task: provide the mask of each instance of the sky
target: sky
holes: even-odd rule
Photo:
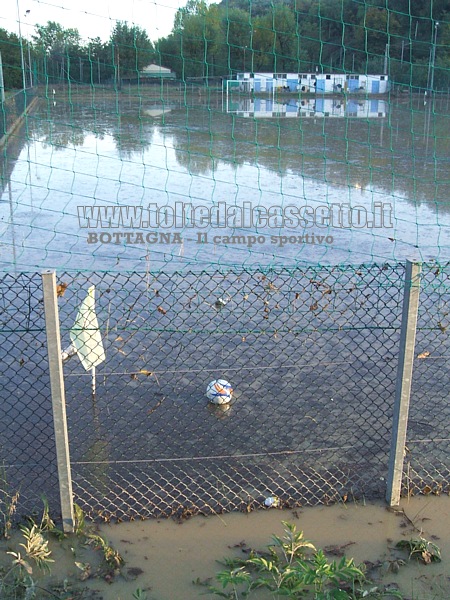
[[[130,24],[138,25],[145,30],[152,41],[156,40],[169,34],[172,29],[175,15],[178,8],[186,5],[187,0],[32,0],[1,0],[0,27],[10,32],[19,33],[18,14],[20,18],[20,25],[22,37],[30,39],[35,32],[35,24],[45,25],[49,21],[55,21],[59,23],[65,28],[77,28],[84,41],[99,36],[103,41],[107,41],[117,20],[126,21]]]

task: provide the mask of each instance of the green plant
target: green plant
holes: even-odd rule
[[[36,593],[36,585],[32,577],[33,569],[30,563],[33,560],[41,571],[50,571],[50,564],[54,562],[51,556],[51,552],[48,546],[48,541],[43,537],[41,529],[35,524],[30,527],[21,526],[21,530],[24,538],[24,543],[18,544],[25,550],[25,559],[20,552],[8,551],[7,554],[11,556],[12,560],[10,568],[0,575],[0,598],[24,598],[27,600],[33,598]]]
[[[441,562],[441,557],[440,548],[435,544],[422,537],[418,538],[419,539],[402,540],[397,543],[396,547],[407,550],[409,553],[409,558],[416,558],[427,564],[434,562]]]
[[[124,563],[123,559],[119,552],[108,545],[106,541],[100,536],[96,534],[87,534],[86,537],[88,541],[88,544],[92,545],[95,549],[100,549],[103,555],[103,559],[106,567],[114,572],[119,569]]]
[[[74,531],[75,535],[81,535],[85,533],[86,526],[84,512],[78,504],[74,503],[73,507],[74,509]]]
[[[94,527],[90,526],[86,523],[85,516],[81,508],[76,504],[74,504],[74,533],[79,537],[85,540],[87,545],[102,552],[102,563],[99,568],[94,574],[94,576],[103,576],[107,581],[111,581],[115,575],[119,574],[121,566],[124,564],[124,560],[118,551],[113,548],[99,535],[95,531]],[[82,571],[81,579],[84,580],[91,576],[91,566],[87,563],[75,562],[76,566]]]
[[[286,563],[291,564],[293,560],[304,556],[306,550],[316,550],[315,546],[309,541],[305,539],[302,531],[297,531],[295,525],[282,520],[282,524],[284,527],[285,535],[281,538],[275,535],[272,536],[273,543],[268,546],[269,549],[276,554],[276,550],[280,550]]]
[[[56,526],[50,515],[49,505],[47,500],[45,496],[41,496],[43,504],[43,509],[41,518],[39,522],[37,522],[31,517],[27,518],[31,525],[35,527],[35,529],[41,533],[47,532],[53,535],[59,539],[63,539],[66,537],[64,532],[56,527]]]
[[[44,505],[41,519],[28,518],[28,525],[23,525],[19,528],[23,536],[23,542],[19,543],[20,551],[12,550],[6,553],[12,558],[9,567],[0,570],[0,599],[15,600],[29,600],[44,591],[44,597],[51,596],[57,598],[81,598],[78,594],[83,594],[82,590],[69,591],[67,579],[62,586],[52,584],[50,590],[39,587],[33,579],[33,568],[35,564],[41,572],[50,572],[50,565],[54,562],[51,556],[48,539],[49,535],[56,535],[59,540],[66,537],[64,533],[56,527],[50,515],[48,502],[43,498]],[[77,506],[75,510],[75,530],[79,541],[82,545],[91,546],[102,553],[102,563],[96,571],[91,573],[91,565],[87,562],[75,562],[76,567],[82,571],[79,578],[82,582],[92,576],[96,577],[101,576],[110,582],[120,570],[123,560],[119,553],[115,550],[100,536],[95,533],[94,526],[86,524],[82,510]],[[141,595],[138,600],[145,600],[145,596]]]
[[[291,598],[310,598],[316,600],[356,600],[364,598],[380,599],[387,596],[401,599],[401,595],[394,591],[387,591],[380,587],[368,588],[363,570],[355,565],[353,559],[342,558],[339,562],[329,562],[321,549],[317,550],[311,542],[305,539],[302,531],[297,531],[295,525],[284,522],[284,537],[272,536],[272,543],[268,545],[268,552],[259,552],[251,551],[248,559],[225,559],[227,568],[216,575],[219,587],[209,585],[208,589],[214,595],[230,599],[249,598],[256,589],[264,589],[271,593],[272,598],[286,597]]]
[[[50,563],[54,562],[54,560],[50,558],[51,552],[48,546],[48,541],[44,539],[41,531],[35,524],[30,528],[23,526],[20,528],[22,532],[26,542],[20,544],[25,550],[27,557],[35,561],[36,565],[43,571],[50,571]]]

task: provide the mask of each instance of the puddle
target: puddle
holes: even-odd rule
[[[394,582],[398,584],[406,597],[411,597],[415,600],[450,599],[450,570],[448,561],[450,556],[450,499],[446,497],[418,497],[402,502],[401,507],[408,517],[388,511],[383,503],[360,505],[339,505],[282,511],[274,509],[247,514],[235,513],[212,517],[196,517],[179,524],[171,520],[136,522],[101,527],[102,533],[123,555],[128,567],[142,569],[144,573],[131,583],[117,581],[107,592],[107,598],[130,598],[137,587],[151,589],[147,592],[149,598],[157,600],[192,600],[200,598],[204,588],[192,585],[192,580],[210,578],[221,569],[216,561],[226,556],[239,555],[240,549],[229,549],[244,540],[249,547],[261,549],[269,542],[272,534],[282,534],[282,519],[294,522],[317,547],[347,545],[346,556],[355,558],[356,563],[366,560],[374,562],[393,558],[396,553],[391,551],[397,541],[418,536],[420,532],[413,529],[412,522],[427,539],[434,541],[442,550],[443,562],[426,566],[415,561],[400,570],[398,574],[388,573],[383,579],[385,583]]]
[[[263,549],[269,542],[272,534],[283,534],[282,520],[293,522],[318,548],[333,547],[343,549],[347,557],[354,557],[356,564],[363,561],[382,562],[384,566],[375,570],[378,578],[382,572],[382,582],[397,584],[405,598],[416,600],[448,600],[450,596],[450,497],[416,497],[402,502],[400,511],[389,512],[383,503],[351,504],[288,510],[269,509],[248,514],[234,513],[218,516],[196,517],[180,523],[170,520],[153,520],[100,526],[100,533],[125,559],[124,575],[111,584],[99,579],[89,579],[78,584],[91,590],[83,595],[84,599],[131,600],[138,587],[146,591],[148,600],[194,600],[204,596],[205,588],[193,585],[194,580],[212,578],[221,568],[216,561],[226,557],[238,556],[246,558],[238,546],[241,542],[254,549]],[[396,541],[419,536],[421,532],[425,538],[436,543],[441,549],[443,562],[426,565],[412,561],[395,573],[387,569],[397,557],[406,555],[394,549]],[[80,572],[73,563],[92,559],[86,556],[86,550],[69,538],[61,544],[51,543],[58,568],[54,567],[52,578],[78,580]],[[18,540],[8,541],[9,548],[14,547]],[[40,583],[44,588],[49,582],[41,579]],[[91,565],[96,569],[95,557]],[[260,593],[254,598],[264,598]]]

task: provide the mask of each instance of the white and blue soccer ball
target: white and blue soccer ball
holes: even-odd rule
[[[214,404],[226,404],[230,402],[232,398],[233,390],[231,384],[227,381],[223,379],[218,379],[210,382],[207,387],[206,394],[209,401]]]

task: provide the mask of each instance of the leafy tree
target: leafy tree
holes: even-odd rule
[[[73,28],[65,29],[58,23],[49,20],[46,25],[36,25],[36,35],[32,36],[34,44],[34,49],[40,63],[39,73],[46,81],[51,80],[70,80],[79,79],[80,65],[80,61],[82,50],[80,34],[77,29]]]
[[[222,54],[222,58],[226,58],[225,69],[225,73],[227,72],[251,70],[253,63],[253,39],[251,22],[249,13],[239,8],[233,8],[222,11],[221,20],[221,26],[225,52]]]
[[[159,40],[155,44],[155,62],[165,67],[169,68],[176,73],[178,78],[182,78],[183,70],[183,61],[181,55],[181,50],[182,44],[180,32],[174,32],[168,36]]]
[[[73,28],[65,29],[58,23],[49,20],[46,25],[36,25],[36,29],[37,35],[32,36],[35,45],[41,48],[46,52],[50,54],[55,53],[61,53],[62,50],[67,47],[80,47],[80,35],[77,29]]]
[[[118,21],[113,30],[109,42],[109,46],[111,50],[112,61],[116,69],[120,72],[120,76],[137,76],[138,72],[153,61],[155,57],[154,47],[145,30],[135,25],[130,25],[125,22]]]
[[[90,39],[86,49],[87,59],[87,73],[84,81],[91,84],[101,83],[113,76],[113,67],[111,59],[111,49],[109,45],[102,43],[100,37],[95,37],[97,38]]]
[[[5,89],[14,88],[22,88],[22,72],[21,67],[20,44],[18,36],[13,33],[8,33],[6,29],[0,28],[0,50],[2,57],[4,80]]]

